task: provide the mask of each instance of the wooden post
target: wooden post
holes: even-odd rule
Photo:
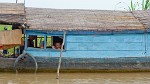
[[[16,57],[16,53],[15,48],[14,46],[14,57]]]
[[[36,49],[38,46],[37,45],[38,41],[38,37],[36,35],[34,46],[35,44]]]
[[[65,42],[66,32],[64,30],[63,38],[63,42],[61,46],[60,55],[59,62],[57,70],[57,75],[56,79],[59,79],[59,72],[61,64],[62,57],[62,53]]]
[[[44,49],[46,49],[47,45],[47,37],[48,36],[44,35]]]
[[[28,39],[29,35],[27,34],[26,33],[25,42],[25,49],[29,48],[28,47]]]

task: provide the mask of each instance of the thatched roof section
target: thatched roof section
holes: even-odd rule
[[[116,30],[114,31],[127,30],[143,30],[147,28],[150,28],[150,10],[144,11],[135,11],[131,13],[131,12],[124,11],[120,11],[102,10],[87,10],[67,9],[58,9],[40,8],[36,8],[24,7],[24,4],[20,3],[0,3],[0,23],[23,23],[28,22],[26,23],[30,26],[29,29],[34,30],[61,30],[59,31],[68,30],[88,30],[103,31]]]
[[[145,28],[150,28],[150,10],[137,10],[139,11],[134,11],[133,14],[138,20],[139,18],[139,21],[143,24]]]
[[[15,4],[17,3],[0,3],[0,14],[24,14],[24,4],[20,3]]]
[[[140,23],[138,19],[135,18],[131,12],[116,11],[104,10],[83,10],[65,9],[55,9],[37,8],[26,8],[26,13],[27,23],[30,24],[30,29],[37,30],[95,30],[100,31],[117,30],[115,31],[123,30],[127,30],[144,29],[143,24]]]
[[[24,9],[25,11],[24,4],[20,3],[15,4],[17,3],[0,3],[0,23],[24,23],[25,21],[25,12]]]

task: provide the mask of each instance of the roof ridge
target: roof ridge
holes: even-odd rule
[[[136,17],[132,11],[130,11],[134,18],[138,20],[140,24],[142,24],[143,28],[146,29],[146,28],[142,22],[140,20],[138,17]]]

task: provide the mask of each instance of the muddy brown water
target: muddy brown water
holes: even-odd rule
[[[35,74],[27,73],[16,74],[12,73],[0,73],[0,84],[150,84],[150,73],[61,73],[60,79],[56,79],[56,74],[54,73],[39,73]]]

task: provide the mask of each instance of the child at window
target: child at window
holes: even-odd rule
[[[53,47],[52,45],[52,49],[56,49],[60,50],[61,48],[61,43],[60,42],[56,42],[54,45]]]

